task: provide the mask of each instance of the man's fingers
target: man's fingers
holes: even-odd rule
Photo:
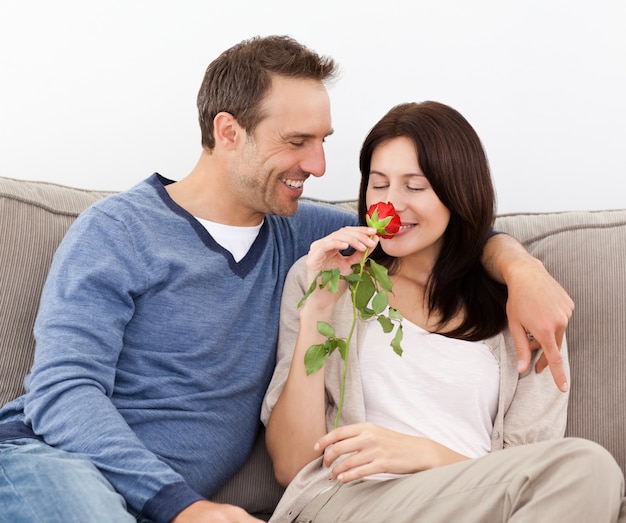
[[[555,383],[559,389],[563,392],[567,392],[569,386],[567,382],[567,378],[563,369],[562,360],[558,363],[552,363],[548,361],[548,364]],[[541,356],[545,358],[545,353]],[[538,369],[537,372],[541,372]]]
[[[530,340],[528,339],[526,331],[520,325],[515,328],[511,327],[511,332],[516,350],[518,366],[518,371],[521,375],[528,370],[531,359],[531,353]]]
[[[563,365],[563,359],[560,351],[560,347],[554,338],[552,338],[544,343],[540,341],[543,351],[543,353],[535,365],[535,371],[539,373],[549,366],[553,379],[558,388],[563,392],[568,391],[568,386],[567,379]]]
[[[514,332],[511,328],[516,350],[518,365],[518,371],[521,375],[528,370],[532,356],[533,351],[543,348],[543,352],[535,364],[535,371],[539,373],[549,366],[554,381],[556,385],[562,392],[566,392],[568,388],[567,378],[563,366],[563,361],[560,351],[560,345],[562,342],[564,334],[564,329],[559,329],[554,335],[541,333],[541,339],[537,339],[533,334],[525,331],[522,327],[517,327]],[[548,340],[544,340],[547,336]]]
[[[548,368],[548,361],[544,353],[542,353],[535,366],[535,369],[537,373],[541,373],[547,366]]]

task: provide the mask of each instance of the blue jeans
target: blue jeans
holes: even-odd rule
[[[112,486],[95,466],[86,458],[51,447],[40,441],[33,439],[23,438],[0,443],[0,520],[13,523],[72,523],[136,523],[137,519],[127,510],[125,500]]]

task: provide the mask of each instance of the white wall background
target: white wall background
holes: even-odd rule
[[[330,90],[335,133],[327,142],[327,176],[307,182],[306,195],[334,199],[355,198],[358,184],[358,149],[367,131],[391,106],[404,101],[437,100],[453,106],[466,116],[483,139],[492,167],[501,212],[626,208],[623,178],[626,173],[626,0],[366,0],[298,2],[291,0],[168,1],[162,0],[0,0],[0,176],[51,181],[87,188],[124,190],[156,170],[173,179],[181,178],[194,166],[200,151],[195,99],[206,65],[226,47],[256,34],[287,33],[323,54],[333,55],[342,66],[342,76]]]

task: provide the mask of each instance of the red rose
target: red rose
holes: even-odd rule
[[[390,346],[397,355],[401,356],[403,352],[401,345],[403,334],[401,313],[389,305],[388,293],[392,292],[393,283],[389,276],[387,268],[369,257],[370,249],[365,249],[360,262],[352,265],[352,273],[344,275],[336,268],[323,270],[318,273],[298,304],[299,309],[309,295],[319,289],[326,289],[332,292],[337,292],[341,279],[347,284],[352,302],[352,325],[346,338],[338,337],[332,325],[324,321],[317,321],[317,331],[326,339],[321,343],[310,345],[304,356],[304,363],[307,376],[319,371],[333,352],[337,349],[343,362],[341,381],[340,399],[334,421],[334,428],[338,427],[344,402],[349,354],[352,338],[358,320],[376,318],[385,333],[390,333],[395,330]],[[401,221],[392,204],[380,202],[370,207],[365,217],[368,225],[374,229],[377,235],[386,238],[392,238],[400,230]]]
[[[401,220],[394,207],[391,202],[379,202],[370,206],[367,212],[366,219],[367,225],[375,229],[378,236],[390,239],[394,237],[399,231],[401,224]]]

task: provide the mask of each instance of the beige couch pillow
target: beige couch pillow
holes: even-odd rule
[[[34,348],[33,327],[41,292],[54,252],[68,228],[81,211],[94,202],[111,193],[99,191],[82,190],[46,183],[0,178],[0,215],[2,231],[0,238],[0,405],[22,394],[23,377],[31,366]]]
[[[626,368],[626,210],[611,211],[547,213],[504,215],[498,218],[496,227],[515,236],[535,255],[567,290],[576,302],[576,309],[568,330],[572,384],[567,435],[585,437],[599,442],[612,452],[624,471],[626,466],[626,382],[624,375]],[[32,362],[34,343],[32,330],[42,287],[55,250],[68,228],[81,211],[110,192],[83,190],[42,182],[29,182],[0,177],[0,398],[0,405],[23,393],[22,381]],[[273,480],[269,459],[260,438],[251,460],[217,495],[217,499],[240,504],[252,512],[271,512],[282,490]],[[354,211],[354,202],[340,202],[339,206]]]
[[[571,212],[503,215],[497,219],[496,227],[511,234],[522,242],[531,253],[542,261],[549,271],[569,293],[576,305],[567,333],[572,380],[566,435],[584,437],[600,443],[613,454],[624,471],[626,471],[626,226],[626,210]]]

